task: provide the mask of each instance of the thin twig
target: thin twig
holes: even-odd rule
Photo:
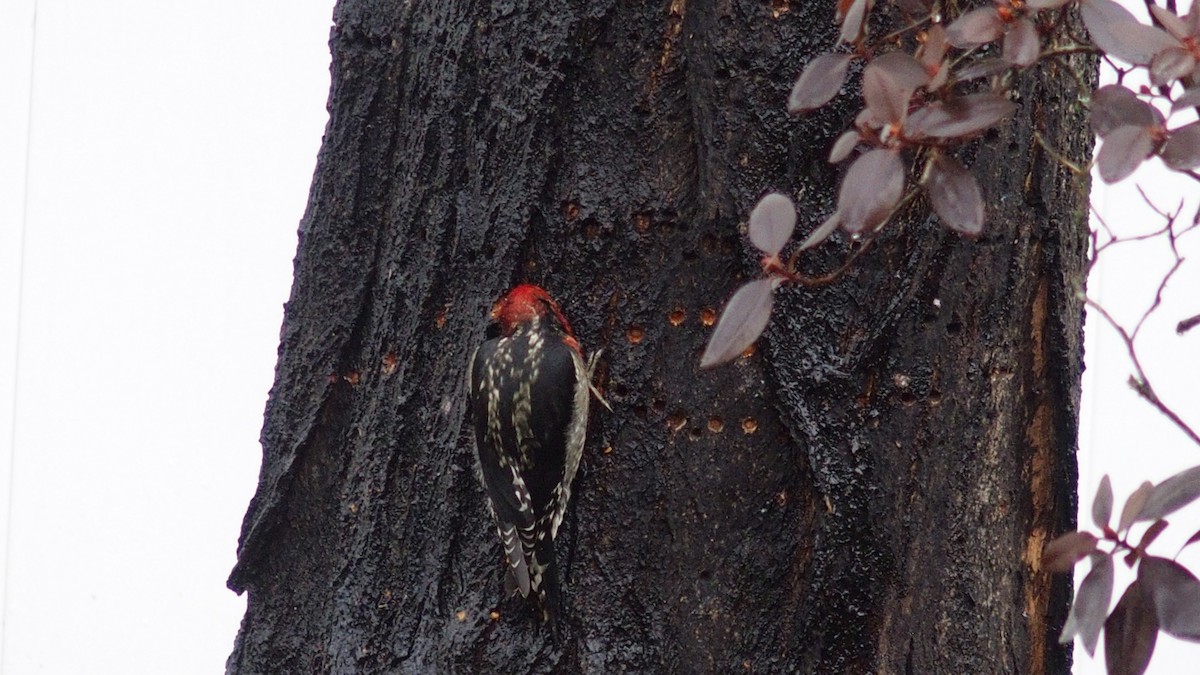
[[[1164,228],[1174,259],[1173,265],[1161,279],[1156,291],[1153,303],[1142,315],[1130,336],[1131,340],[1135,340],[1146,321],[1161,305],[1163,292],[1168,282],[1183,263],[1183,259],[1179,254],[1176,242],[1174,227],[1177,217],[1182,210],[1182,201],[1174,213],[1167,213],[1159,209],[1150,199],[1138,184],[1137,189],[1147,205],[1156,213],[1165,219],[1166,223]]]
[[[1200,436],[1168,406],[1160,399],[1150,383],[1140,362],[1133,340],[1130,335],[1101,305],[1090,299],[1085,299],[1086,305],[1097,312],[1121,337],[1125,345],[1128,354],[1136,374],[1130,378],[1130,384],[1133,389],[1173,423],[1196,444],[1200,446]]]
[[[1091,236],[1093,252],[1087,267],[1089,272],[1093,268],[1102,252],[1116,245],[1160,237],[1165,237],[1174,260],[1171,267],[1160,280],[1152,303],[1142,314],[1132,331],[1127,330],[1100,304],[1089,298],[1084,298],[1085,305],[1101,316],[1120,337],[1124,344],[1135,373],[1129,381],[1131,387],[1194,442],[1200,446],[1200,436],[1172,409],[1160,398],[1152,385],[1140,360],[1136,346],[1136,340],[1142,328],[1161,305],[1166,286],[1185,261],[1178,248],[1179,237],[1196,228],[1200,220],[1200,210],[1194,218],[1193,222],[1181,230],[1175,229],[1183,207],[1182,200],[1174,212],[1168,212],[1156,206],[1141,187],[1136,187],[1148,207],[1165,221],[1164,226],[1150,233],[1129,237],[1117,237],[1097,211],[1090,205],[1097,217],[1097,221],[1108,237],[1103,243],[1099,242],[1098,230],[1093,230]]]
[[[934,15],[930,14],[918,21],[914,21],[905,26],[890,33],[875,41],[877,43],[886,43],[898,38],[902,35],[908,32],[919,28],[932,21]]]
[[[1177,334],[1182,335],[1198,325],[1200,325],[1200,315],[1197,315],[1181,321],[1177,325],[1176,330]]]

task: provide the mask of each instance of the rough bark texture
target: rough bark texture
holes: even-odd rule
[[[833,44],[832,2],[511,2],[342,0],[335,13],[330,119],[301,233],[274,385],[265,417],[263,474],[246,518],[231,588],[249,593],[248,611],[227,666],[235,673],[284,672],[1067,672],[1070,654],[1055,639],[1066,613],[1070,581],[1038,570],[1041,542],[1073,524],[1081,308],[1073,296],[1085,250],[1083,202],[1068,176],[1031,139],[1036,130],[1075,157],[1089,150],[1071,77],[1050,67],[1022,78],[1017,119],[968,152],[990,198],[987,233],[975,242],[948,235],[919,207],[838,283],[819,291],[785,287],[757,353],[712,372],[696,368],[715,312],[758,263],[738,223],[766,189],[796,194],[806,228],[830,210],[837,176],[823,155],[854,113],[853,102],[796,120],[783,112],[787,90],[804,63]],[[540,282],[560,300],[587,350],[605,349],[601,378],[616,412],[595,414],[574,501],[559,539],[567,603],[563,644],[557,648],[525,602],[501,599],[501,556],[476,478],[465,404],[465,369],[492,302],[514,281]],[[847,241],[836,237],[807,263],[826,270],[846,255]]]

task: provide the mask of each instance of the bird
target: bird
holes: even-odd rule
[[[554,622],[561,610],[561,596],[554,544],[571,497],[571,487],[583,455],[592,392],[608,408],[608,404],[590,382],[595,359],[586,362],[580,345],[558,303],[541,287],[531,284],[516,285],[492,306],[489,338],[473,353],[470,371],[470,395],[479,474],[504,552],[505,595],[536,596],[543,622]]]

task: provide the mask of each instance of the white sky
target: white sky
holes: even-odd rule
[[[225,589],[240,523],[258,476],[261,414],[272,379],[282,310],[291,282],[291,258],[325,121],[332,0],[212,0],[208,2],[38,0],[35,31],[34,0],[7,0],[0,8],[0,208],[0,527],[3,618],[0,667],[6,673],[211,673],[223,670],[245,603]],[[1124,385],[1129,372],[1111,332],[1089,330],[1081,459],[1082,512],[1103,472],[1111,473],[1119,504],[1143,478],[1157,481],[1200,460],[1200,453]],[[1161,395],[1197,426],[1200,328],[1182,339],[1173,333],[1174,322],[1200,312],[1200,271],[1192,264],[1174,280],[1159,320],[1145,328],[1144,361]],[[1123,317],[1134,317],[1151,297],[1162,262],[1135,250],[1136,258],[1117,253],[1093,290]],[[1198,649],[1161,640],[1150,673],[1176,672]],[[1194,181],[1171,185],[1144,170],[1134,178],[1163,197],[1200,194]],[[1170,528],[1161,541],[1182,541],[1200,526],[1200,505],[1183,514],[1193,523]],[[1127,190],[1097,199],[1107,212],[1141,201]],[[1120,211],[1112,220],[1150,230],[1153,217]],[[1102,672],[1102,662],[1082,658],[1075,672]],[[1200,570],[1200,552],[1191,551],[1184,564]]]
[[[272,381],[282,310],[291,282],[291,260],[325,121],[332,0],[212,1],[207,2],[38,0],[35,45],[32,0],[6,0],[0,7],[0,293],[0,486],[8,525],[2,664],[6,673],[221,673],[246,602],[225,589],[242,517],[255,485],[261,455],[257,441],[266,394]]]

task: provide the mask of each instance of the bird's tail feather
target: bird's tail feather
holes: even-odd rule
[[[505,591],[508,596],[519,592],[522,597],[528,597],[531,585],[529,569],[518,528],[512,525],[499,525],[498,530],[506,558]]]

